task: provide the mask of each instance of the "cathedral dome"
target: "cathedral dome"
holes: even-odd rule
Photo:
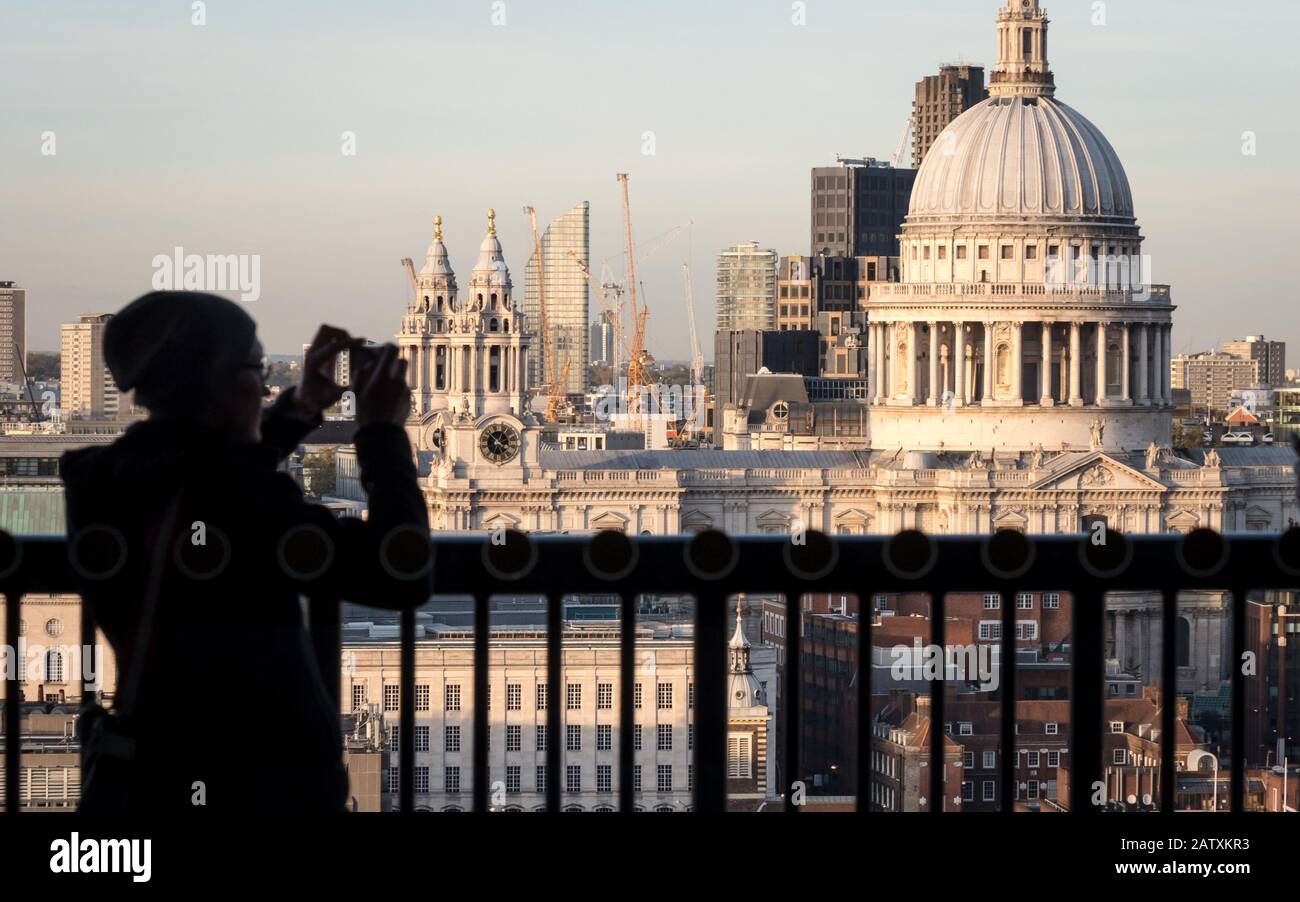
[[[995,96],[963,113],[946,128],[925,158],[914,182],[908,224],[953,223],[968,219],[1010,218],[1085,219],[1131,225],[1135,217],[1129,182],[1116,152],[1101,132],[1081,114],[1050,96]]]

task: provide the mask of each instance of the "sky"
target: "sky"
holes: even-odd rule
[[[639,245],[682,226],[639,270],[650,308],[647,345],[661,359],[689,358],[681,264],[689,260],[705,357],[712,358],[714,261],[721,248],[753,239],[784,254],[809,254],[809,169],[842,157],[891,157],[910,112],[914,83],[944,62],[994,63],[996,0],[369,0],[363,3],[266,0],[4,0],[0,7],[0,276],[28,289],[28,347],[56,350],[59,325],[82,313],[114,311],[152,286],[155,257],[174,253],[259,255],[261,297],[246,302],[269,352],[297,353],[322,321],[380,340],[397,330],[409,291],[399,258],[424,259],[436,213],[462,286],[469,280],[489,207],[496,208],[498,230],[519,298],[531,242],[523,205],[535,206],[542,226],[580,201],[591,201],[592,261],[622,272],[622,221],[616,172],[629,172],[634,236]],[[1290,342],[1292,367],[1300,363],[1295,241],[1300,181],[1299,59],[1300,9],[1293,0],[1224,3],[1214,0],[1051,0],[1051,53],[1060,98],[1105,132],[1126,166],[1156,282],[1173,284],[1176,353],[1204,349],[1228,338],[1258,333]],[[1245,132],[1254,133],[1255,154],[1242,153]],[[355,136],[355,154],[345,154],[345,132]]]

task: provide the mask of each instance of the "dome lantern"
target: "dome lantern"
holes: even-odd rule
[[[1049,66],[1047,49],[1048,19],[1038,0],[1008,0],[998,16],[998,63],[991,72],[989,94],[993,98],[1019,96],[1026,97],[1053,96],[1055,92],[1054,77]]]

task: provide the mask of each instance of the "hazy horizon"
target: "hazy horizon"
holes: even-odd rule
[[[640,270],[650,308],[648,346],[660,359],[688,359],[680,264],[691,258],[701,343],[712,358],[714,261],[721,248],[753,239],[784,254],[808,254],[808,170],[841,156],[890,158],[909,114],[914,82],[948,61],[993,65],[995,0],[927,0],[906,5],[807,0],[805,26],[794,25],[789,0],[598,4],[479,0],[451,5],[385,0],[343,8],[304,2],[208,1],[205,26],[191,25],[192,3],[144,0],[125,7],[53,0],[0,11],[7,70],[0,123],[0,276],[28,290],[28,349],[58,350],[58,325],[86,312],[114,311],[150,287],[153,257],[173,253],[261,255],[261,298],[248,303],[269,352],[294,355],[322,320],[380,340],[396,331],[409,292],[400,257],[422,261],[437,213],[461,285],[468,280],[491,206],[519,298],[531,245],[523,205],[534,205],[542,226],[583,200],[591,201],[593,269],[603,260],[622,278],[622,236],[617,171],[628,173],[637,243],[693,223]],[[1227,8],[1207,0],[1110,0],[1100,27],[1091,0],[1054,0],[1050,52],[1061,98],[1104,131],[1125,164],[1156,282],[1173,284],[1176,353],[1204,349],[1223,339],[1261,333],[1300,347],[1300,323],[1287,271],[1300,142],[1292,90],[1300,80],[1291,38],[1300,24],[1300,6],[1276,0]],[[356,156],[341,153],[342,133],[356,133]],[[1246,131],[1256,133],[1258,154],[1242,155]],[[41,153],[47,131],[54,133],[56,155]],[[654,132],[655,155],[642,154],[646,131]]]

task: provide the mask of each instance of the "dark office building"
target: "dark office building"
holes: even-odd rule
[[[943,65],[937,75],[928,76],[917,83],[913,108],[913,167],[919,169],[924,158],[947,125],[964,112],[987,98],[984,69],[980,66],[956,65]]]
[[[913,169],[896,169],[875,159],[857,160],[841,160],[837,166],[813,168],[811,180],[811,255],[834,257],[897,257],[899,253],[898,235],[909,208],[910,196],[916,173]]]
[[[744,390],[746,378],[764,368],[774,373],[792,373],[816,378],[819,368],[819,339],[816,332],[806,331],[767,332],[744,330],[740,331],[718,331],[715,335],[715,365],[714,386],[717,408],[737,404]]]

